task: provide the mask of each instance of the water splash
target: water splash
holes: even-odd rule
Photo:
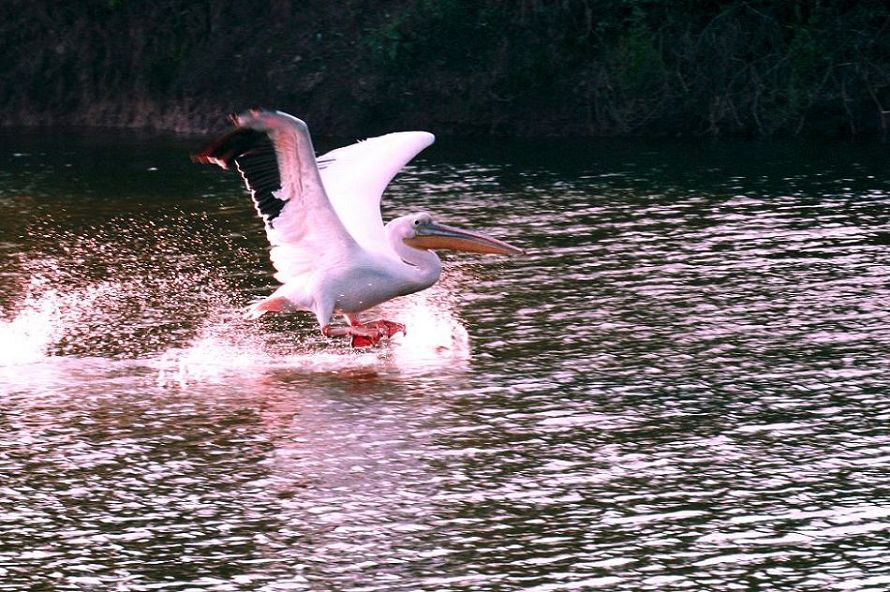
[[[63,339],[70,329],[78,326],[91,311],[96,301],[116,291],[114,283],[102,282],[69,292],[63,292],[50,286],[51,282],[43,276],[33,276],[30,281],[23,303],[10,320],[0,320],[0,366],[11,366],[37,362],[51,354],[51,349]]]
[[[102,357],[145,361],[155,372],[158,386],[181,386],[255,379],[271,373],[334,374],[357,377],[387,374],[415,375],[433,371],[467,371],[471,355],[469,337],[454,308],[448,287],[440,287],[388,303],[375,313],[407,324],[408,332],[369,350],[353,350],[340,341],[331,341],[317,336],[313,328],[247,322],[241,319],[240,308],[227,302],[225,285],[211,285],[186,303],[177,290],[196,278],[183,279],[184,271],[172,281],[131,276],[126,283],[108,280],[74,286],[70,281],[71,271],[62,269],[55,260],[31,261],[41,272],[29,278],[25,296],[9,320],[0,320],[0,367],[33,364],[58,356]],[[143,294],[154,294],[157,310],[137,307]]]
[[[47,345],[57,339],[60,313],[56,302],[57,296],[53,294],[36,299],[29,295],[21,311],[10,320],[0,320],[0,366],[11,366],[37,361],[44,357]]]
[[[157,371],[157,386],[177,386],[184,387],[191,383],[219,383],[232,374],[253,370],[264,361],[262,354],[253,349],[236,345],[214,337],[202,337],[186,348],[172,348],[164,352],[153,364]]]
[[[467,368],[470,358],[470,345],[468,333],[450,304],[448,288],[440,287],[416,294],[389,307],[397,310],[396,315],[407,327],[406,333],[396,335],[393,339],[392,357],[397,365],[406,368],[421,368],[429,364],[449,363],[458,368]]]
[[[326,340],[298,329],[278,333],[265,327],[260,323],[246,323],[237,319],[208,317],[208,322],[187,346],[170,348],[154,361],[159,386],[186,386],[196,384],[228,382],[239,379],[253,380],[270,373],[329,374],[351,377],[369,377],[392,374],[405,375],[445,370],[464,371],[469,367],[470,349],[468,334],[458,318],[442,301],[443,293],[417,294],[386,305],[385,314],[391,318],[397,318],[409,327],[406,335],[398,335],[376,347],[363,350],[352,350],[342,341]]]

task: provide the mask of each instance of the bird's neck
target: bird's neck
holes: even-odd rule
[[[409,273],[412,277],[412,281],[416,282],[419,287],[416,289],[423,289],[432,285],[438,280],[442,269],[441,261],[436,253],[430,250],[412,248],[407,245],[399,238],[395,236],[390,236],[390,241],[394,250],[405,264],[410,268]]]

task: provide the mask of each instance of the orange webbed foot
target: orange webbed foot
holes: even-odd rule
[[[362,323],[352,320],[350,327],[337,327],[325,326],[322,330],[323,334],[328,337],[351,336],[351,346],[357,348],[376,346],[384,337],[389,338],[398,333],[405,334],[407,328],[402,324],[385,320],[378,320]]]

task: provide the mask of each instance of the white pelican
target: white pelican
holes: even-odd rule
[[[271,248],[270,257],[282,285],[269,296],[249,307],[247,315],[256,318],[268,312],[304,310],[314,313],[323,334],[329,337],[350,336],[354,347],[375,345],[381,339],[406,330],[403,324],[382,320],[361,323],[357,314],[393,298],[426,289],[440,279],[441,263],[433,248],[497,254],[523,254],[522,249],[482,234],[439,224],[426,212],[399,217],[383,225],[380,209],[381,194],[395,174],[420,151],[434,142],[434,136],[426,132],[399,132],[373,138],[332,151],[316,159],[308,129],[304,121],[280,111],[252,110],[231,117],[237,128],[192,157],[195,162],[212,163],[228,170],[235,163],[262,219]],[[345,316],[349,326],[331,327],[332,317],[337,311]]]

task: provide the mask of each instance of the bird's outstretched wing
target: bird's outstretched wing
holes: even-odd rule
[[[363,247],[370,250],[388,250],[380,208],[381,196],[388,184],[398,171],[421,151],[433,143],[435,138],[432,133],[417,131],[392,133],[372,138],[328,152],[317,159],[322,181],[330,201],[340,220],[354,239]]]
[[[357,245],[331,204],[320,176],[308,128],[302,120],[279,111],[250,110],[233,117],[235,129],[192,157],[196,162],[211,163],[228,170],[234,165],[240,173],[265,224],[267,236],[272,247],[270,256],[278,272],[275,277],[283,282],[323,266],[325,260],[343,257]]]

